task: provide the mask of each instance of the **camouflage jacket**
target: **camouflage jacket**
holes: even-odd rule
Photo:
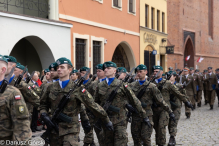
[[[137,98],[134,93],[131,89],[126,83],[122,83],[122,85],[118,90],[116,95],[111,105],[112,106],[116,108],[119,108],[119,112],[116,112],[108,110],[109,117],[113,124],[116,124],[127,119],[126,114],[126,110],[125,106],[127,102],[133,105],[134,109],[135,107],[139,113],[140,117],[144,118],[147,117],[145,110],[142,108],[141,103]],[[98,84],[96,89],[94,97],[95,101],[96,102],[102,106],[104,106],[105,103],[109,96],[109,95],[122,81],[115,78],[111,84],[109,85],[108,85],[106,80]]]
[[[171,99],[170,97],[170,101],[171,107],[172,109],[179,108],[183,107],[182,106],[182,101],[178,98],[179,97],[173,94],[173,93],[171,90],[170,96],[171,98],[172,93],[173,95]],[[186,90],[182,87],[184,86],[179,83],[177,83],[173,86],[176,86],[178,90],[179,90],[181,94],[186,95]],[[189,100],[188,96],[187,99],[188,100]]]
[[[30,140],[32,136],[32,133],[30,127],[29,117],[29,113],[27,108],[23,97],[20,91],[16,88],[12,86],[8,85],[5,90],[4,93],[0,93],[0,139],[4,139],[4,137],[10,137],[14,138],[10,140],[26,141]]]
[[[19,89],[23,96],[27,106],[29,113],[32,113],[33,111],[33,107],[38,108],[40,104],[40,98],[34,91],[31,87],[31,86],[25,83],[23,79],[17,87]],[[16,79],[15,77],[14,80],[9,84],[13,86],[14,86]]]
[[[171,107],[170,104],[170,93],[175,94],[173,95],[177,96],[177,99],[178,97],[181,101],[186,102],[188,98],[187,97],[187,96],[182,94],[179,92],[177,87],[168,80],[167,80],[163,87],[163,90],[162,88],[161,93],[166,103]],[[157,87],[158,87],[164,82],[165,82],[166,79],[162,79],[159,83],[154,82]],[[162,110],[162,107],[161,109],[159,103],[157,108],[155,107],[154,106],[153,110]]]
[[[169,113],[173,112],[172,111],[168,105],[164,100],[162,96],[162,95],[158,89],[155,84],[151,83],[150,83],[141,99],[140,100],[142,104],[142,106],[146,112],[147,114],[147,116],[152,116],[153,114],[151,107],[154,100],[162,106],[164,110],[165,110]],[[141,86],[139,83],[140,82],[134,82],[130,84],[130,86],[134,92],[136,96],[137,96],[140,91],[150,82],[146,80]],[[132,115],[134,116],[138,116],[138,114],[133,113]]]
[[[39,87],[36,85],[31,81],[27,84],[31,86],[31,87],[38,96],[41,96],[41,91],[40,87]]]
[[[69,123],[65,122],[60,122],[59,125],[59,136],[62,136],[71,133],[79,132],[80,128],[80,125],[78,119],[78,115],[81,109],[81,104],[82,102],[85,106],[87,108],[96,116],[100,118],[105,123],[109,122],[109,117],[108,119],[106,112],[103,110],[104,109],[94,102],[93,98],[89,92],[84,89],[84,86],[75,89],[71,95],[70,99],[63,111],[63,115],[64,114],[69,117],[72,118],[72,122]],[[69,82],[65,88],[61,88],[59,84],[59,82],[55,82],[49,85],[47,89],[41,98],[40,105],[40,113],[47,113],[49,109],[51,109],[51,113],[53,113],[64,95],[69,92],[70,89],[72,89],[74,84],[70,81]]]

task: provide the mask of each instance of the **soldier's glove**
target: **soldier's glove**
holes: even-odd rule
[[[131,106],[133,105],[127,104],[125,106],[128,110],[129,112],[134,113],[138,113],[136,109],[133,107]]]
[[[45,124],[49,129],[51,129],[55,128],[55,126],[48,115],[46,113],[42,113],[40,117]]]
[[[91,126],[88,120],[81,122],[83,128],[85,132],[85,133],[89,133],[91,129]]]
[[[151,128],[151,124],[149,118],[147,117],[143,119],[143,122],[147,125],[149,125],[147,126]]]
[[[169,114],[170,119],[174,121],[175,123],[175,116],[173,112]]]
[[[105,125],[108,130],[110,131],[114,131],[113,125],[111,121],[110,121]]]
[[[194,109],[192,105],[189,101],[186,101],[185,104],[185,106],[192,109],[193,110]]]

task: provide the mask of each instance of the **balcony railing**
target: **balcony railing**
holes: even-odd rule
[[[15,13],[27,15],[38,17],[44,18],[48,18],[49,12],[49,7],[48,0],[0,0],[0,11],[3,11]]]

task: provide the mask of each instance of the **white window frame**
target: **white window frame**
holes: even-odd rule
[[[122,0],[118,0],[119,7],[121,7],[121,8],[115,7],[113,4],[113,0],[112,1],[112,8],[118,9],[118,10],[122,11],[122,4]]]
[[[73,64],[76,69],[76,38],[80,39],[84,39],[86,43],[85,52],[85,66],[88,67],[89,67],[89,47],[90,43],[88,42],[90,42],[89,35],[84,35],[76,33],[73,33],[73,53],[74,59],[73,57],[74,62]]]
[[[94,74],[96,73],[93,73],[93,41],[97,41],[101,42],[101,63],[104,63],[104,41],[105,39],[101,37],[99,37],[91,36],[91,73]]]
[[[133,11],[134,13],[129,12],[129,1],[131,0],[128,0],[128,8],[127,9],[129,14],[133,14],[132,15],[136,16],[136,0],[133,0]]]
[[[102,4],[103,4],[103,0],[94,0],[92,1],[96,1]]]

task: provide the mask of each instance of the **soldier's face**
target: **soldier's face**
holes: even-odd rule
[[[8,62],[8,68],[6,74],[6,76],[10,73],[12,68],[16,66],[16,63],[10,62]]]
[[[51,78],[54,79],[58,78],[58,75],[57,70],[56,72],[54,68],[51,68],[50,72],[51,74]]]
[[[81,77],[85,75],[86,73],[86,71],[82,71],[80,72],[81,76]],[[89,75],[91,74],[88,74],[86,78],[87,81],[89,79]]]
[[[208,72],[211,73],[212,71],[212,69],[208,69]]]
[[[216,74],[219,74],[219,71],[216,71]]]
[[[76,73],[74,73],[71,75],[71,79],[74,81],[78,79],[78,77]]]
[[[62,64],[58,66],[57,69],[58,77],[60,78],[64,78],[68,77],[69,79],[69,76],[72,70],[72,68],[68,68],[68,65],[66,64]]]
[[[100,80],[101,79],[105,78],[105,75],[103,70],[99,69],[97,69],[97,76]]]
[[[194,72],[194,70],[192,70],[191,69],[190,74],[193,74]]]
[[[144,80],[147,73],[147,70],[137,70],[137,72],[136,72],[138,77],[140,80]]]
[[[20,68],[15,68],[14,73],[17,78],[20,74],[22,74],[23,70],[19,69]]]
[[[187,75],[188,73],[188,71],[184,71],[184,75]]]
[[[110,78],[115,77],[116,69],[117,68],[112,67],[108,67],[106,68],[105,68],[104,72],[106,77]]]
[[[163,71],[158,69],[155,69],[154,72],[154,77],[159,71],[161,72],[157,75],[157,79],[162,77]]]
[[[127,73],[121,73],[118,79],[123,80],[125,78],[126,74]]]
[[[50,81],[51,79],[51,73],[49,72],[47,72],[45,76],[46,76],[46,80]]]

